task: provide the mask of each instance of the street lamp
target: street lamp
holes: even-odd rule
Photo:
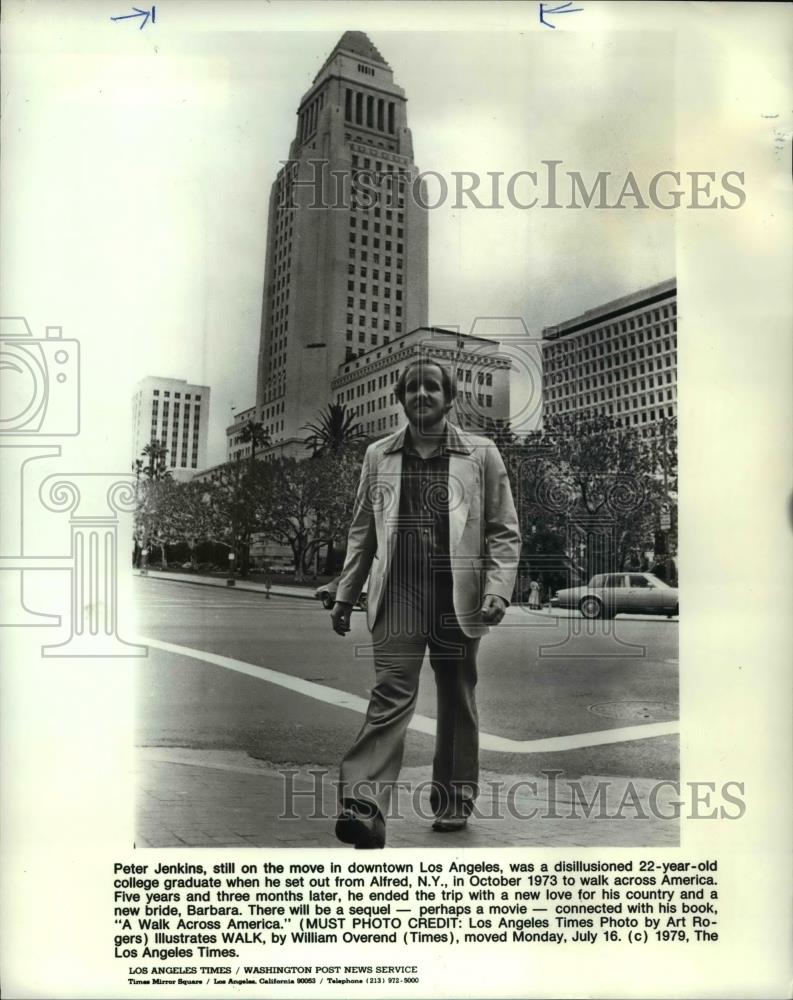
[[[229,574],[226,583],[226,587],[234,587],[236,584],[234,577],[235,559],[235,554],[233,551],[229,553],[228,558]]]

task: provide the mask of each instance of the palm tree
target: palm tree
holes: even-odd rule
[[[244,425],[240,434],[240,440],[245,443],[251,442],[251,447],[250,462],[252,468],[256,458],[256,449],[270,446],[270,439],[269,435],[265,429],[263,423],[249,418]]]
[[[158,440],[152,438],[152,441],[143,448],[142,454],[148,461],[143,471],[150,480],[166,479],[171,477],[171,470],[167,467],[166,458],[168,451]]]
[[[316,422],[306,424],[301,429],[311,431],[310,436],[305,440],[306,448],[312,450],[312,458],[329,452],[335,455],[340,454],[348,444],[361,440],[365,434],[360,424],[355,423],[355,413],[348,411],[344,403],[330,403],[324,411],[320,413]]]

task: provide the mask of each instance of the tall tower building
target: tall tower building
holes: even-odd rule
[[[364,32],[348,31],[341,37],[298,105],[296,134],[287,161],[277,175],[270,196],[260,348],[258,362],[256,411],[277,451],[304,455],[305,426],[335,397],[331,384],[344,363],[427,323],[427,221],[420,180],[415,166],[404,91],[394,83],[390,66]]]

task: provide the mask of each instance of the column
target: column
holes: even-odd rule
[[[43,506],[54,512],[69,511],[71,542],[71,634],[64,642],[42,647],[42,655],[56,657],[126,657],[147,655],[147,647],[126,642],[118,636],[118,514],[135,510],[135,489],[131,477],[105,474],[67,474],[50,476],[42,483],[40,495]]]

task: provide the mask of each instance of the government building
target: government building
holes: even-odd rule
[[[677,415],[677,356],[676,341],[677,325],[676,278],[663,282],[607,303],[557,325],[543,328],[543,418],[609,416],[620,426],[635,428],[645,437],[651,436]]]
[[[476,431],[491,429],[509,420],[510,359],[500,354],[498,342],[473,336],[461,336],[453,330],[424,327],[410,332],[395,340],[347,361],[331,384],[334,401],[342,404],[356,416],[358,423],[367,436],[377,438],[390,433],[406,422],[401,404],[396,398],[395,389],[400,374],[411,361],[421,359],[440,362],[457,380],[457,396],[449,416],[452,422],[465,429]]]
[[[155,442],[166,449],[165,466],[176,480],[188,482],[196,472],[206,468],[210,391],[208,386],[190,384],[184,380],[149,376],[141,380],[136,386],[132,401],[132,461],[141,460],[145,463],[144,447]]]
[[[272,443],[271,453],[305,456],[305,427],[344,392],[351,359],[368,358],[410,332],[426,327],[428,306],[427,217],[409,188],[417,175],[404,91],[394,82],[391,66],[363,32],[345,31],[298,104],[295,138],[289,149],[289,159],[277,175],[270,194],[256,401],[256,413]],[[392,414],[371,413],[365,424],[376,424]]]

